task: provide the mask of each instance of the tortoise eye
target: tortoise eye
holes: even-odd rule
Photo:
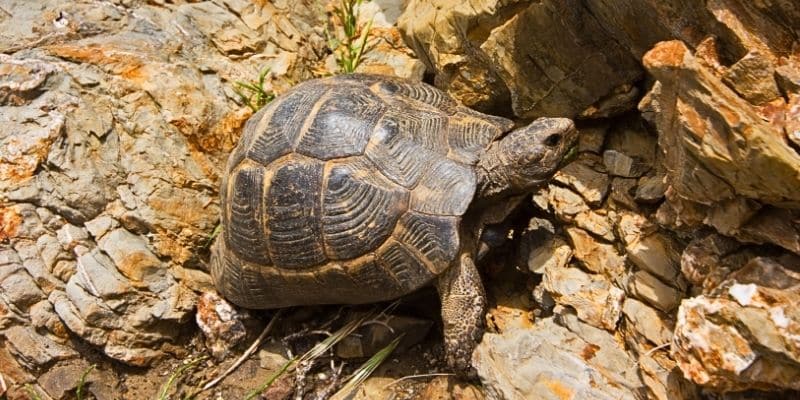
[[[544,140],[544,144],[548,146],[555,146],[560,143],[561,139],[561,135],[559,134],[552,134]]]

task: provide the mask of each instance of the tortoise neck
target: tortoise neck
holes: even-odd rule
[[[483,203],[501,199],[515,195],[508,168],[508,163],[503,159],[503,155],[499,148],[498,143],[494,143],[479,160],[476,167],[477,178],[476,201]]]

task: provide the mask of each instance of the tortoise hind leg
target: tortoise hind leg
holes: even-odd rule
[[[470,254],[462,254],[460,260],[456,262],[441,275],[437,283],[437,287],[442,305],[442,316],[444,327],[444,333],[445,353],[447,364],[461,374],[474,375],[471,363],[471,358],[473,350],[481,338],[484,330],[484,318],[486,306],[485,292],[477,269]]]

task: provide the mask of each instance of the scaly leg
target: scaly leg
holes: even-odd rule
[[[472,353],[483,334],[486,302],[485,294],[480,276],[470,254],[462,254],[460,260],[452,266],[440,276],[437,285],[442,305],[442,316],[444,327],[444,339],[447,364],[461,374],[474,375],[471,363]]]

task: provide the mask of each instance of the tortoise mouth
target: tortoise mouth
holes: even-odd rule
[[[558,170],[569,164],[577,159],[578,153],[578,146],[577,141],[570,145],[565,152],[562,158],[557,167]]]

